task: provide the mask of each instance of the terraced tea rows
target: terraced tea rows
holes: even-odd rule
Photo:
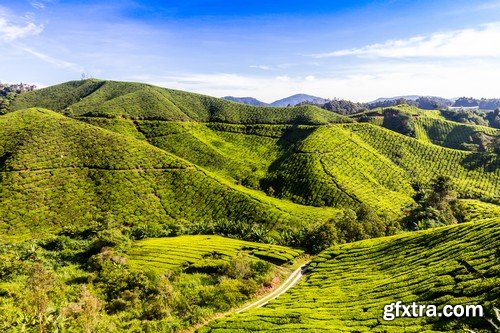
[[[450,148],[459,149],[465,149],[465,144],[472,144],[473,142],[472,138],[475,133],[484,133],[490,136],[500,135],[498,130],[486,126],[468,125],[457,123],[445,120],[436,119],[428,117],[419,117],[415,119],[415,126],[416,138],[425,141],[431,142],[438,145]]]
[[[500,199],[500,168],[490,172],[484,167],[467,167],[468,163],[472,153],[440,147],[416,140],[370,124],[355,124],[345,126],[353,131],[359,137],[408,173],[409,177],[423,183],[428,183],[430,179],[439,175],[447,175],[453,178],[458,192],[464,197],[486,197],[498,203]]]
[[[256,309],[215,322],[199,331],[215,333],[230,332],[287,332],[304,330],[310,332],[424,332],[461,331],[466,328],[494,329],[484,318],[465,319],[409,318],[397,318],[391,322],[382,319],[384,306],[399,300],[406,304],[413,302],[420,304],[436,304],[441,311],[443,304],[483,304],[488,317],[492,318],[492,307],[500,307],[500,265],[498,257],[500,234],[500,218],[482,221],[409,234],[364,241],[332,247],[321,254],[312,262],[310,273],[305,280],[277,299],[269,303],[265,308]]]
[[[137,242],[127,253],[129,265],[133,268],[140,269],[154,269],[159,271],[174,270],[180,268],[185,268],[191,266],[202,266],[208,260],[228,261],[239,254],[244,254],[274,263],[278,264],[282,264],[293,261],[293,259],[300,255],[303,251],[276,245],[270,245],[252,242],[249,242],[217,236],[196,235],[198,236],[181,236],[169,238],[148,239]]]
[[[236,185],[215,174],[195,166],[186,161],[142,141],[108,131],[67,118],[47,110],[32,109],[13,113],[1,117],[2,129],[0,134],[1,160],[1,191],[0,228],[5,232],[2,236],[19,234],[51,232],[63,226],[76,223],[83,226],[98,219],[108,219],[129,225],[157,225],[166,230],[178,228],[180,221],[194,222],[228,218],[244,223],[261,223],[272,229],[292,224],[299,224],[329,219],[337,214],[336,210],[301,206],[267,196],[260,192]]]

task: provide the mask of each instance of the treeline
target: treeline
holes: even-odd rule
[[[8,110],[11,103],[18,94],[29,91],[35,90],[36,86],[31,84],[27,84],[23,83],[16,84],[0,83],[0,114],[4,114]]]
[[[459,122],[500,128],[500,118],[499,114],[500,106],[500,99],[476,99],[463,97],[458,99],[454,104],[451,100],[438,97],[420,97],[414,100],[402,98],[365,103],[358,103],[342,99],[336,99],[330,100],[324,104],[315,104],[326,110],[334,112],[343,115],[349,115],[361,113],[372,109],[393,107],[399,105],[407,105],[416,107],[425,110],[442,110],[445,117],[450,120]],[[482,110],[496,110],[492,112],[487,112],[466,108],[477,107]],[[449,110],[448,107],[460,107],[464,109]],[[302,104],[311,104],[309,101]]]
[[[417,100],[413,100],[402,98],[365,103],[359,103],[341,99],[328,100],[325,104],[314,104],[326,110],[343,115],[350,115],[359,113],[378,108],[386,108],[404,104],[414,106],[422,109],[429,110],[444,109],[452,105],[452,102],[446,99],[437,97],[419,97]],[[301,104],[311,104],[311,102],[305,102]]]
[[[437,97],[420,97],[414,100],[402,98],[386,100],[367,103],[365,104],[367,109],[373,109],[383,107],[381,108],[391,107],[404,104],[417,107],[421,109],[428,110],[433,110],[446,108],[452,105],[451,101],[443,98]]]
[[[462,97],[458,99],[457,99],[453,105],[453,107],[478,107],[481,109],[489,110],[493,110],[499,108],[500,108],[500,99],[488,99],[484,98],[478,99],[470,97]]]

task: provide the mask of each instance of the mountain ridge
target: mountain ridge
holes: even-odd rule
[[[270,103],[266,103],[252,97],[242,97],[226,96],[222,99],[228,100],[239,103],[257,106],[266,106],[281,107],[294,106],[308,102],[312,104],[319,105],[326,103],[329,100],[324,98],[305,94],[296,94],[280,99]]]

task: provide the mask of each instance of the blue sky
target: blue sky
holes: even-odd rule
[[[411,94],[438,95],[446,97],[470,96],[483,97],[500,97],[497,87],[500,76],[500,0],[474,1],[332,1],[320,0],[298,1],[208,1],[194,0],[172,1],[141,1],[137,0],[107,1],[22,0],[12,1],[0,0],[0,81],[5,82],[29,82],[44,86],[81,78],[82,72],[98,78],[144,82],[217,96],[253,96],[267,102],[296,93],[307,93],[329,98],[344,98],[365,102],[379,97]]]

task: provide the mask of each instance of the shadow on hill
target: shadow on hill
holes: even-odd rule
[[[287,181],[281,177],[270,176],[279,172],[287,162],[292,155],[297,153],[298,144],[306,139],[317,129],[315,128],[301,128],[297,125],[293,125],[292,127],[287,129],[277,142],[281,152],[282,152],[280,156],[270,164],[269,169],[268,167],[266,178],[260,180],[260,188],[264,190],[267,194],[272,196],[281,197],[283,190],[286,186]]]
[[[466,126],[455,126],[445,137],[442,145],[445,147],[457,149],[464,149],[464,144],[470,143],[475,132],[476,132],[474,128]]]
[[[12,155],[12,153],[8,152],[6,152],[1,155],[0,156],[0,171],[4,171],[5,170],[5,166],[7,161]]]
[[[461,165],[466,168],[470,170],[483,169],[488,172],[494,172],[500,168],[500,156],[496,154],[483,152],[480,152],[471,154],[462,160]]]

